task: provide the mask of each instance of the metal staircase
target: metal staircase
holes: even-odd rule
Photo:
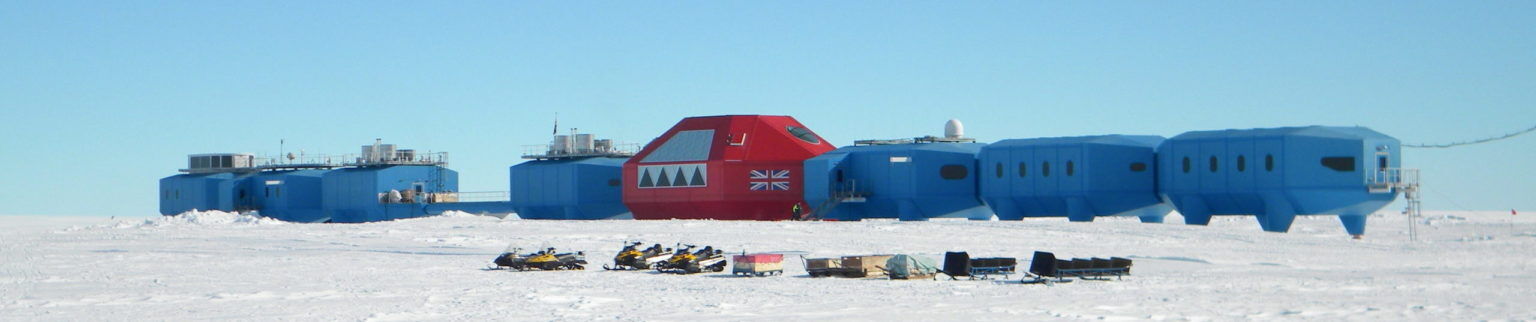
[[[857,190],[857,180],[849,180],[848,184],[839,187],[830,191],[829,198],[813,209],[811,213],[801,219],[811,221],[823,220],[825,216],[838,206],[844,203],[861,203],[866,201],[867,194]]]
[[[1370,193],[1389,193],[1402,192],[1407,203],[1406,207],[1403,213],[1408,216],[1409,225],[1408,229],[1410,241],[1417,242],[1417,223],[1422,214],[1420,188],[1420,176],[1419,169],[1391,168],[1385,168],[1373,173],[1367,180],[1367,186]]]

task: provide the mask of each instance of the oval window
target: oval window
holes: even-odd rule
[[[1067,161],[1065,171],[1067,176],[1073,176],[1075,172],[1075,168],[1074,163],[1073,161]]]
[[[1050,166],[1049,162],[1044,162],[1042,165],[1042,176],[1048,177],[1050,174]]]
[[[1148,166],[1144,163],[1140,162],[1134,162],[1136,163],[1131,163],[1129,167],[1131,172],[1142,172],[1146,171],[1147,167]]]
[[[1018,164],[1018,169],[1019,177],[1026,177],[1027,175],[1027,163],[1022,162]]]
[[[808,129],[791,125],[786,127],[786,130],[791,134],[797,138],[803,141],[813,144],[819,144],[821,143],[818,137],[812,132]]]
[[[1185,173],[1189,173],[1191,169],[1191,161],[1189,157],[1184,157],[1182,160],[1182,171]]]
[[[1213,156],[1212,155],[1209,159],[1209,168],[1210,172],[1217,172],[1218,168],[1218,161],[1217,157]]]
[[[1239,155],[1236,160],[1236,167],[1237,171],[1242,172],[1244,172],[1246,167],[1245,157],[1243,155]]]
[[[1273,171],[1275,166],[1274,157],[1272,154],[1268,154],[1265,158],[1265,167],[1266,171],[1270,171],[1271,172]]]
[[[607,183],[609,187],[610,186],[616,187],[621,185],[621,180],[617,179],[609,179]]]
[[[996,163],[995,166],[995,175],[998,179],[1003,177],[1003,165],[1000,163]]]
[[[962,165],[945,165],[940,168],[939,175],[940,173],[941,178],[948,180],[958,180],[965,179],[968,175],[968,168]]]

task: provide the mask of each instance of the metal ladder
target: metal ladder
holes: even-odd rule
[[[1373,175],[1367,178],[1367,186],[1370,193],[1387,193],[1402,192],[1407,203],[1406,207],[1403,213],[1408,216],[1408,229],[1410,241],[1418,242],[1417,223],[1422,214],[1420,188],[1420,174],[1419,169],[1403,168],[1383,168],[1373,173]]]

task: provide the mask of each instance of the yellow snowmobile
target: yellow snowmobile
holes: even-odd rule
[[[640,242],[633,242],[622,249],[614,258],[614,267],[602,266],[608,270],[635,270],[648,269],[652,268],[655,264],[665,260],[670,256],[671,248],[664,248],[659,244],[655,244],[649,248],[642,250],[638,248],[643,244]]]
[[[519,249],[514,249],[497,257],[494,261],[498,267],[513,269],[523,271],[535,269],[544,270],[583,270],[586,263],[584,252],[558,254],[553,247],[539,252],[528,254],[518,254]]]
[[[664,261],[658,263],[654,267],[660,272],[665,272],[685,274],[699,273],[706,270],[716,272],[720,272],[724,270],[726,263],[723,251],[716,250],[709,246],[705,246],[702,250],[695,252],[690,251],[695,245],[685,245],[685,247],[680,247],[671,257]]]

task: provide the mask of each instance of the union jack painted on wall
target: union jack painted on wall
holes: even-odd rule
[[[751,170],[749,173],[749,180],[768,180],[766,181],[749,181],[750,191],[786,191],[790,190],[790,181],[778,181],[781,180],[790,180],[790,170]]]
[[[789,179],[790,170],[750,170],[749,179],[757,180],[778,179]]]

